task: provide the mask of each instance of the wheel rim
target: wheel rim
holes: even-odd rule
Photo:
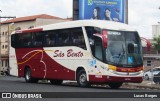
[[[149,79],[148,75],[145,75],[145,79],[148,80]]]
[[[84,82],[85,84],[87,79],[86,74],[82,74],[81,76],[80,74],[80,84],[83,85],[84,85]]]
[[[26,74],[26,79],[29,80],[31,75],[30,71],[28,70]]]

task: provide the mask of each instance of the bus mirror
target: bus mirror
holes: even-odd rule
[[[148,39],[141,37],[141,41],[142,40],[146,42],[147,50],[150,51],[151,50],[151,46],[152,46],[150,41]]]
[[[102,32],[103,36],[102,34],[103,47],[106,48],[107,48],[108,41],[107,37],[108,33],[107,35],[107,30],[103,30]]]

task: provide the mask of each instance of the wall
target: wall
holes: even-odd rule
[[[150,58],[152,57],[148,58],[144,58],[144,68],[146,72],[148,70],[155,67],[159,67],[160,65],[160,55],[159,58],[153,58],[155,57]],[[151,66],[147,66],[147,64],[151,64]],[[151,63],[148,63],[150,62],[151,60]],[[147,62],[147,61],[148,61],[148,62]]]
[[[34,26],[38,27],[36,26],[41,26],[51,24],[63,22],[65,22],[69,20],[57,19],[47,19],[37,18],[36,21],[36,25]]]
[[[160,25],[153,25],[152,27],[152,31],[153,37],[157,37],[160,36]]]

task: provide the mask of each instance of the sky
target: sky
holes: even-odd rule
[[[71,0],[0,0],[0,10],[2,10],[2,12],[0,12],[0,16],[13,16],[20,17],[33,15],[40,14],[47,14],[64,18],[71,17],[72,17],[72,5],[73,1]],[[150,38],[148,39],[152,38],[152,25],[158,24],[159,21],[160,23],[160,9],[158,9],[160,6],[160,0],[128,0],[129,4],[128,3],[129,11],[128,17],[129,15],[129,25],[136,29],[139,33],[141,37]],[[6,19],[1,19],[4,20],[8,20]]]

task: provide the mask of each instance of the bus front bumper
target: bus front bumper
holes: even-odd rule
[[[114,76],[110,76],[102,75],[104,76],[96,75],[89,75],[89,82],[98,83],[103,83],[116,82],[124,82],[137,83],[141,83],[143,81],[143,77],[139,76],[141,77],[122,77]]]

